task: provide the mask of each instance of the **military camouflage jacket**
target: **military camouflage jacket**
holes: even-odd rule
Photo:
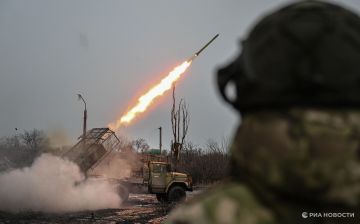
[[[360,151],[359,147],[360,123],[360,112],[353,110],[336,110],[302,109],[296,108],[284,111],[263,111],[246,115],[234,139],[231,150],[232,156],[230,176],[229,180],[179,207],[170,214],[167,223],[241,223],[247,224],[258,223],[356,223],[360,218]]]

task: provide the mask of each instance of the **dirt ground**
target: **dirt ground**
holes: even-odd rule
[[[25,224],[43,224],[47,223],[54,224],[89,223],[99,224],[124,223],[152,223],[154,224],[161,223],[166,219],[167,215],[174,206],[175,205],[162,204],[157,201],[155,196],[150,194],[130,194],[129,200],[118,209],[107,209],[92,211],[75,212],[58,214],[51,214],[39,212],[23,212],[14,214],[12,213],[0,212],[0,224],[16,223]],[[188,194],[188,199],[190,199],[196,192]]]

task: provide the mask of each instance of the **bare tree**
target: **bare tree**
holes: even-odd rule
[[[206,146],[210,154],[211,153],[219,153],[226,154],[228,151],[230,146],[229,145],[229,139],[224,137],[223,136],[220,143],[219,143],[213,139],[208,139],[206,143]]]
[[[182,130],[181,145],[183,145],[185,140],[185,138],[188,132],[189,123],[190,121],[190,117],[188,107],[188,103],[187,105],[185,101],[183,101],[182,105],[181,103],[182,120]],[[180,115],[179,118],[180,120]]]
[[[184,99],[181,99],[178,105],[176,105],[175,88],[176,90],[175,83],[173,86],[173,93],[172,95],[173,99],[173,103],[171,113],[171,120],[173,136],[173,142],[172,140],[171,150],[176,161],[178,161],[180,153],[183,147],[184,142],[187,134],[190,121],[190,117],[188,107]]]
[[[51,148],[49,140],[47,136],[44,132],[40,130],[35,129],[30,131],[23,131],[23,133],[16,134],[8,137],[0,138],[0,157],[6,156],[7,159],[12,163],[14,168],[19,167],[29,166],[34,160],[38,156],[42,153],[47,152],[53,152],[52,148]]]
[[[173,136],[173,143],[175,143],[177,139],[177,121],[176,108],[175,110],[176,106],[175,89],[176,87],[174,82],[173,86],[173,90],[172,88],[173,92],[172,93],[173,101],[171,113],[171,120]]]
[[[8,149],[9,148],[19,149],[21,145],[20,138],[20,136],[16,134],[15,135],[7,137],[2,138],[2,142],[4,146],[5,145]]]
[[[146,141],[146,140],[142,138],[138,138],[140,139],[137,139],[132,142],[133,146],[137,152],[141,152],[142,153],[148,151],[150,147]]]
[[[120,151],[124,152],[129,151],[134,151],[134,141],[132,141],[126,137],[121,135],[119,135],[118,138],[119,142],[117,148],[119,149],[116,151]]]
[[[183,150],[177,165],[178,171],[188,173],[192,176],[194,183],[199,184],[206,184],[211,183],[222,180],[227,177],[229,166],[229,154],[227,149],[228,145],[226,137],[222,139],[223,140],[218,142],[212,139],[208,140],[205,146],[202,147],[194,144],[192,142],[186,141],[183,146]]]
[[[47,137],[43,131],[35,129],[31,130],[33,131],[24,131],[20,136],[21,139],[24,144],[28,150],[36,151],[43,150],[47,147],[49,146],[49,141]]]

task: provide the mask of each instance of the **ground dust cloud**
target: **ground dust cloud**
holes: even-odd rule
[[[93,179],[86,179],[79,169],[77,165],[67,160],[48,154],[43,154],[34,161],[31,167],[11,170],[0,174],[0,210],[13,212],[24,211],[64,212],[73,211],[102,209],[107,208],[115,208],[119,207],[121,200],[116,192],[115,188],[107,182]]]

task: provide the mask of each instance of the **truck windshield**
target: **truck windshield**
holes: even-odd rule
[[[170,167],[169,165],[161,164],[153,164],[153,172],[155,173],[159,173],[168,172]]]
[[[162,171],[162,166],[159,164],[153,164],[153,172],[156,173],[161,173]]]

